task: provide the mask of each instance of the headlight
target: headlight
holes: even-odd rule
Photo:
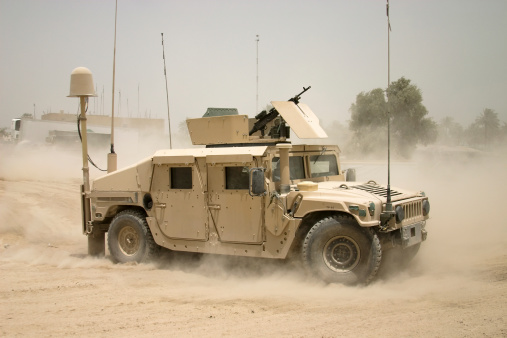
[[[403,221],[405,217],[405,215],[404,210],[402,206],[397,206],[395,209],[396,218],[396,222],[399,223]]]
[[[375,204],[372,202],[371,201],[368,207],[368,209],[370,216],[374,216],[375,210]]]
[[[422,206],[423,212],[423,216],[427,216],[429,214],[430,208],[430,204],[428,200],[424,200]]]

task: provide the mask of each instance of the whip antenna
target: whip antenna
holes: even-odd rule
[[[390,180],[390,121],[391,117],[390,112],[389,96],[390,78],[390,33],[391,29],[389,15],[389,0],[387,0],[386,11],[387,16],[388,44],[388,85],[386,93],[387,99],[387,116],[388,138],[388,173],[387,196],[387,200],[386,207],[387,211],[392,211],[391,195]]]
[[[111,139],[110,152],[107,158],[107,172],[109,173],[117,170],[117,156],[114,150],[114,108],[115,86],[115,67],[116,45],[116,37],[117,15],[117,0],[116,0],[115,11],[115,25],[114,42],[113,65],[112,93],[112,101],[111,134]]]
[[[255,110],[256,114],[259,110],[258,109],[258,102],[259,80],[259,55],[258,51],[259,45],[259,35],[256,35],[256,112]]]
[[[168,111],[168,125],[169,133],[170,149],[172,149],[171,129],[170,122],[169,102],[168,94],[168,90],[167,77],[166,70],[165,53],[164,46],[163,33],[161,33],[162,38],[163,56],[164,68],[164,72],[166,88],[167,109]]]

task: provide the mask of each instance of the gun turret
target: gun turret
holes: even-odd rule
[[[261,129],[262,136],[264,136],[264,129],[268,123],[274,119],[280,114],[278,112],[274,107],[267,112],[265,110],[255,116],[256,120],[257,120],[252,128],[249,132],[250,136]],[[308,88],[303,87],[303,91],[288,100],[298,104],[302,94],[311,88],[311,86],[306,87]]]

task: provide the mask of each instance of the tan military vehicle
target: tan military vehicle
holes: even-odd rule
[[[89,192],[83,192],[83,209],[91,213],[83,216],[83,232],[88,235],[90,254],[98,254],[104,251],[104,233],[108,232],[107,241],[111,256],[115,262],[143,262],[154,256],[161,247],[176,251],[284,259],[291,253],[299,254],[309,271],[325,281],[349,284],[366,283],[372,280],[380,266],[383,251],[399,250],[406,256],[413,256],[426,238],[425,224],[429,214],[429,202],[424,193],[415,193],[399,189],[389,190],[373,181],[363,182],[350,181],[341,166],[338,147],[333,145],[302,145],[289,143],[290,129],[300,138],[323,138],[327,136],[314,113],[298,99],[302,93],[287,101],[272,102],[273,107],[269,112],[264,111],[252,119],[227,109],[209,109],[205,117],[186,120],[193,144],[206,147],[187,149],[161,150],[143,161],[94,180]],[[389,193],[392,198],[391,204],[386,200]]]

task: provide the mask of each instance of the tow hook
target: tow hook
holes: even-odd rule
[[[90,235],[93,231],[93,225],[91,221],[90,221],[88,222],[87,223],[85,234],[87,235]]]
[[[380,214],[380,229],[383,231],[387,230],[391,221],[391,220],[395,218],[396,214],[394,211],[385,211]]]

